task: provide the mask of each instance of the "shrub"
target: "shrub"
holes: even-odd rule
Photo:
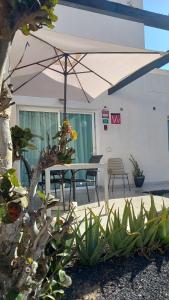
[[[45,278],[42,284],[40,299],[61,299],[64,295],[64,289],[70,286],[72,282],[71,277],[66,274],[65,269],[68,264],[71,260],[73,255],[73,249],[74,235],[71,229],[70,224],[70,219],[72,219],[72,215],[73,211],[70,211],[65,221],[60,216],[59,210],[57,211],[56,220],[54,226],[54,230],[52,234],[53,237],[46,246],[45,252],[45,256],[48,257],[48,262],[46,267],[47,269],[47,273]],[[64,228],[62,227],[64,223]]]

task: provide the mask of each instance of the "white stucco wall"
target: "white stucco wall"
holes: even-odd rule
[[[132,167],[129,158],[130,152],[137,159],[146,176],[146,182],[154,182],[169,181],[169,160],[168,137],[167,120],[169,116],[169,73],[166,71],[156,71],[139,79],[120,91],[110,96],[105,93],[96,100],[89,104],[79,101],[68,101],[68,106],[70,110],[77,111],[88,111],[96,113],[96,127],[97,153],[104,154],[105,162],[110,157],[120,157],[123,159],[126,169],[130,174],[130,180],[132,180]],[[57,99],[15,96],[15,100],[17,105],[39,106],[56,109],[63,106]],[[121,113],[121,125],[108,125],[108,131],[104,131],[101,116],[101,111],[105,105],[109,108],[110,113]],[[15,108],[13,108],[13,125],[16,121],[16,115]]]
[[[150,74],[136,81],[128,87],[118,92],[112,96],[105,96],[105,103],[108,108],[109,106],[110,112],[120,112],[122,121],[121,125],[110,125],[108,131],[104,132],[101,122],[98,131],[100,138],[100,151],[104,153],[105,159],[112,157],[121,157],[125,163],[126,169],[131,171],[131,164],[128,160],[130,153],[137,159],[146,176],[146,182],[152,182],[169,181],[169,158],[167,121],[169,114],[169,75],[156,75]],[[119,111],[121,107],[124,111]]]
[[[58,20],[56,24],[55,31],[69,34],[105,42],[109,42],[133,47],[144,48],[144,25],[137,23],[124,20],[94,13],[59,5],[56,8],[56,15],[58,16]],[[118,2],[122,4],[132,3],[134,7],[141,8],[143,7],[143,0],[119,0]]]

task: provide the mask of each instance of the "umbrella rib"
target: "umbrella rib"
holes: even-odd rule
[[[69,62],[72,68],[75,73],[75,75],[79,84],[81,88],[88,103],[90,103],[90,101],[87,95],[87,94],[84,89],[79,78],[74,69],[74,67],[71,62],[69,58],[68,56],[68,58]]]
[[[64,73],[64,71],[65,71],[62,63],[59,57],[59,62],[61,67]],[[58,55],[57,50],[58,49],[54,48],[55,54]]]
[[[68,75],[82,74],[91,73],[91,71],[88,71],[76,72],[75,71],[70,73],[68,71]],[[51,67],[48,67],[48,69],[56,72],[62,75],[64,75],[64,73],[58,70]],[[44,67],[46,66],[40,63],[37,63],[37,65]]]
[[[76,71],[69,73],[67,74],[69,75],[82,74],[92,73],[90,72],[92,71],[84,71],[74,72]]]
[[[50,43],[41,38],[38,37],[32,34],[30,34],[31,36],[40,41],[50,46],[54,49],[55,53],[57,53],[57,51],[61,52],[63,56],[64,54],[64,57],[66,53],[62,50],[54,46]],[[62,64],[60,60],[59,61],[61,66],[63,70],[64,73],[65,71]]]
[[[17,68],[22,61],[26,52],[27,48],[29,45],[28,41],[27,43],[26,41],[25,47],[23,53],[21,57],[16,65],[12,71],[11,69],[11,73],[4,79],[3,83],[4,83],[10,78]],[[8,71],[10,72],[9,68]]]
[[[74,66],[70,65],[72,66],[68,72],[68,74],[70,74],[71,70],[75,68],[78,63],[83,59],[84,59],[87,54],[86,52],[75,64]]]
[[[146,52],[140,51],[95,51],[91,52],[93,51],[90,51],[86,52],[72,52],[67,54],[70,55],[75,55],[92,54],[90,55],[95,54],[93,55],[100,54],[150,54],[148,55],[155,54],[163,54],[166,52],[162,51],[144,51]]]
[[[62,50],[54,46],[48,42],[43,39],[32,34],[29,35],[33,37],[36,39],[37,39],[42,42],[50,46],[63,54],[65,54],[67,53]]]
[[[97,51],[93,52],[75,52],[67,53],[70,56],[70,55],[83,54],[162,54],[166,52],[160,51],[144,51],[146,52],[140,51],[131,51],[127,52],[127,51],[122,52],[114,51],[110,52],[112,51],[105,52],[107,51],[102,51],[98,52]],[[54,46],[48,42],[32,34],[29,35],[43,42],[59,51],[63,54],[67,54],[64,51]]]
[[[63,72],[57,70],[49,66],[47,68],[50,70],[54,71],[62,75],[64,75]],[[46,66],[40,63],[37,64],[43,67],[44,67]],[[52,64],[53,64],[53,63],[52,62]]]
[[[49,61],[49,60],[58,58],[59,60],[58,56],[56,56],[52,56],[54,57],[49,58],[34,62],[34,63],[29,64],[16,68],[15,71],[28,67],[35,65],[39,63]],[[62,59],[63,55],[62,53],[61,55],[59,55],[59,57],[61,57]],[[54,64],[56,61],[55,61],[50,64],[50,65]]]
[[[31,81],[36,77],[40,75],[43,71],[50,67],[50,65],[54,64],[52,63],[50,64],[36,74],[27,80],[15,89],[14,88],[13,93],[17,91],[22,87],[24,86]]]
[[[94,74],[98,77],[102,79],[102,80],[106,82],[110,85],[112,86],[114,85],[105,78],[100,75],[96,72],[85,65],[82,63],[77,61],[79,60],[76,59],[71,55],[68,56],[70,57],[80,64],[82,66]]]

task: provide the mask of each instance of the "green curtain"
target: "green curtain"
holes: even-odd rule
[[[90,158],[93,153],[93,147],[92,128],[92,116],[91,114],[67,113],[67,118],[70,122],[72,127],[72,129],[76,130],[78,134],[78,136],[77,140],[71,142],[71,146],[75,149],[75,154],[73,162],[77,163],[80,162],[88,162]],[[61,114],[61,119],[63,122],[63,114]]]
[[[25,158],[27,159],[31,167],[35,166],[37,164],[40,154],[41,150],[47,146],[49,143],[52,147],[56,141],[51,138],[57,133],[58,129],[58,113],[50,112],[44,112],[24,111],[20,111],[19,114],[19,121],[20,125],[23,129],[28,128],[30,128],[33,134],[35,134],[41,136],[41,138],[34,138],[32,142],[36,145],[36,150],[29,150],[24,153]],[[23,186],[27,186],[28,182],[26,173],[23,164],[21,164],[21,179]]]
[[[75,153],[73,163],[84,162],[88,162],[93,153],[93,145],[92,124],[92,116],[91,114],[67,113],[67,118],[70,122],[72,127],[72,129],[76,130],[78,134],[78,136],[77,140],[70,142],[71,146],[75,149]],[[85,176],[85,171],[78,171],[76,175],[76,178],[84,178]],[[63,114],[61,114],[61,119],[63,122]]]

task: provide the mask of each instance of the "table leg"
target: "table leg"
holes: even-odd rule
[[[50,170],[49,169],[45,169],[45,190],[47,198],[49,193],[50,195]],[[49,209],[47,209],[47,216],[51,217],[51,208]]]
[[[50,192],[50,170],[49,169],[45,169],[45,184],[46,194],[47,196]]]
[[[109,206],[109,202],[108,199],[109,201],[109,197],[108,182],[108,177],[107,168],[107,164],[104,164],[103,168],[104,182],[104,194],[105,208],[105,212],[107,215]]]
[[[73,170],[72,171],[72,175],[73,189],[73,201],[76,202],[76,188],[75,175],[76,172]]]

